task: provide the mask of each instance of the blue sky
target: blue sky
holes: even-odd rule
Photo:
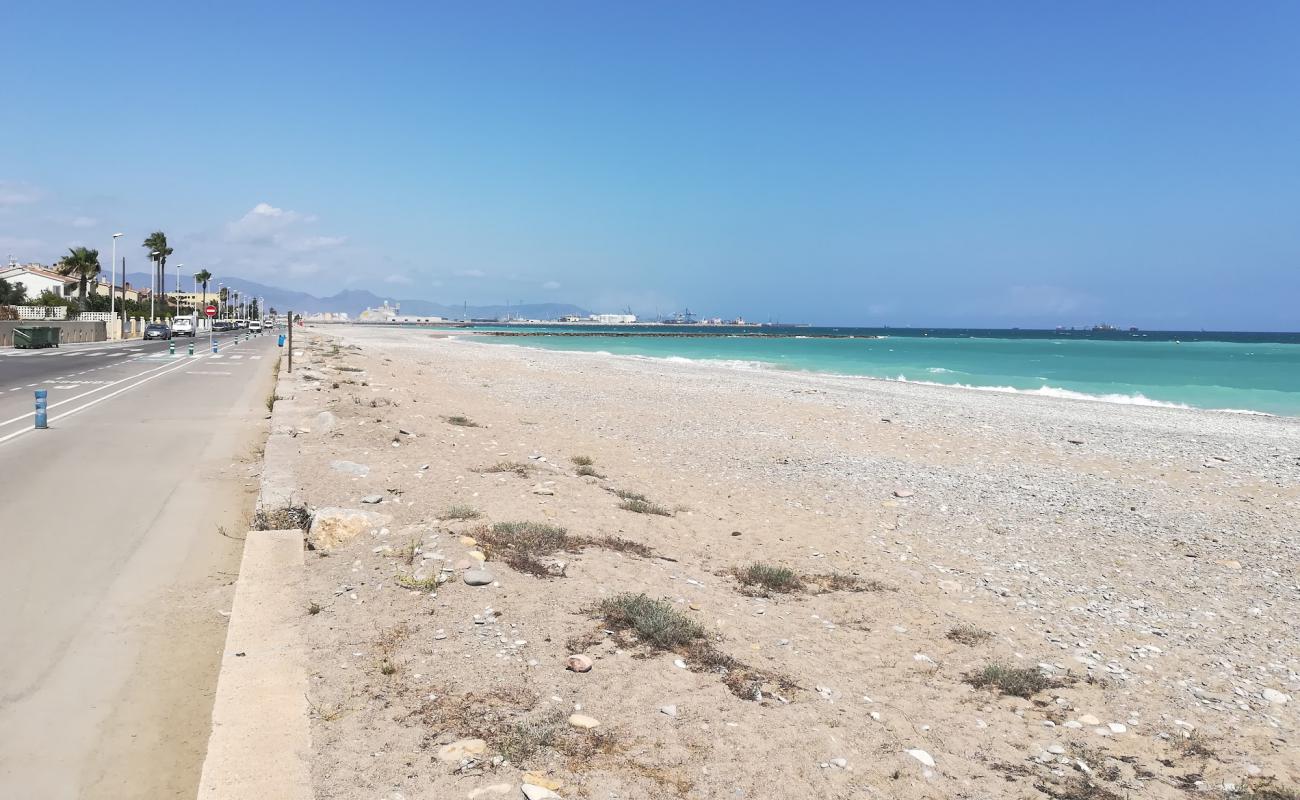
[[[323,295],[346,287],[454,303],[569,301],[597,310],[676,311],[830,323],[1031,326],[1096,323],[1176,327],[1300,330],[1300,3],[1286,2],[902,3],[217,3],[12,3],[5,10],[5,66],[0,72],[0,255],[49,262],[71,243],[109,249],[110,234],[122,230],[132,271],[145,267],[140,240],[155,228],[167,231],[184,264]]]

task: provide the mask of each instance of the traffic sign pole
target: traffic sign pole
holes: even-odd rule
[[[214,334],[213,319],[216,315],[217,311],[217,307],[214,305],[209,305],[205,307],[204,312],[209,320],[210,348],[214,354],[217,350],[214,339]]]

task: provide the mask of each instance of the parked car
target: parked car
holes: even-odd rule
[[[215,320],[212,325],[212,330],[215,332],[222,332],[231,330],[233,326],[231,322],[227,320]]]
[[[187,336],[194,337],[196,334],[197,323],[193,316],[184,315],[174,317],[171,326],[173,336]]]
[[[151,323],[146,326],[143,335],[143,339],[147,340],[154,339],[168,340],[172,338],[172,329],[167,325],[163,323]]]

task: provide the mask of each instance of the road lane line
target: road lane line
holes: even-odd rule
[[[191,365],[190,362],[182,362],[178,364],[170,364],[160,372],[156,371],[135,383],[103,396],[93,399],[82,405],[55,416],[48,417],[48,422],[53,422],[78,413],[99,403],[128,391],[156,378]],[[0,445],[12,439],[35,430],[35,427],[28,427],[0,437]]]
[[[93,393],[126,381],[133,380],[141,376],[164,369],[172,365],[168,364],[146,370],[140,373],[120,379],[111,383],[70,398],[65,399],[55,403],[49,404],[47,408],[51,409],[79,399]],[[0,423],[0,427],[34,416],[34,410],[22,415]],[[27,388],[39,386],[39,383],[29,384]],[[55,379],[50,383],[59,383],[63,379]]]

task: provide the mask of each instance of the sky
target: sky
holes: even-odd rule
[[[71,245],[97,247],[106,266],[114,232],[131,271],[147,271],[144,236],[163,229],[175,248],[171,263],[325,296],[345,288],[448,303],[571,302],[596,311],[677,312],[829,324],[1028,327],[1101,323],[1180,329],[1299,330],[1300,304],[1300,2],[1250,2],[749,2],[245,3],[63,3],[7,3],[0,102],[0,257],[51,263]]]

